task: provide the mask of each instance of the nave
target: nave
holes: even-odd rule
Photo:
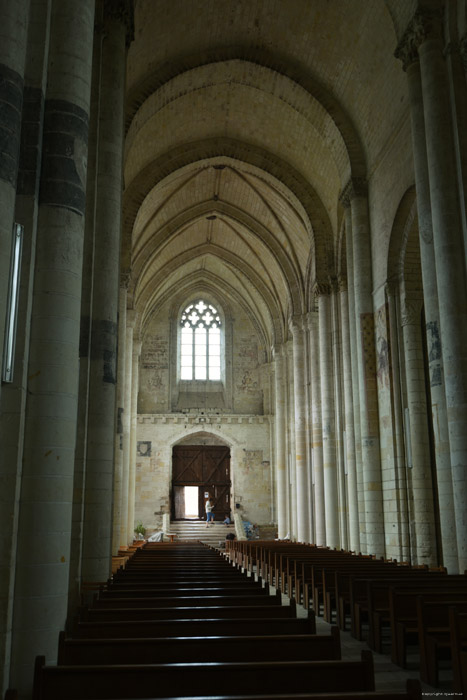
[[[44,656],[36,659],[33,700],[98,700],[140,698],[242,700],[270,698],[277,700],[308,698],[316,700],[375,698],[382,700],[416,700],[429,693],[452,695],[452,673],[441,672],[437,689],[419,681],[415,665],[421,653],[412,647],[407,654],[404,671],[391,663],[385,647],[380,655],[371,653],[365,640],[369,617],[363,618],[357,642],[346,629],[355,632],[354,617],[343,608],[333,624],[338,605],[329,585],[319,593],[312,592],[314,608],[301,605],[308,582],[286,574],[297,570],[296,561],[307,554],[318,572],[324,556],[328,573],[337,559],[339,571],[357,566],[360,572],[351,574],[356,581],[374,566],[371,577],[386,565],[386,581],[391,565],[353,556],[350,565],[346,553],[282,542],[229,542],[225,553],[200,543],[153,543],[137,548],[130,560],[83,606],[58,639],[58,665],[47,665]],[[458,599],[467,589],[461,577],[400,566],[400,587],[411,588],[417,597],[440,594],[440,576],[444,590],[459,583]],[[9,690],[4,700],[16,700],[15,690]],[[453,693],[461,695],[457,684]]]

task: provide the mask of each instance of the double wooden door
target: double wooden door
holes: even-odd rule
[[[173,447],[172,484],[172,519],[181,519],[185,516],[182,513],[182,489],[186,486],[198,486],[198,518],[205,519],[204,505],[208,495],[214,507],[215,520],[222,522],[226,516],[230,514],[230,448],[222,446],[184,446]]]

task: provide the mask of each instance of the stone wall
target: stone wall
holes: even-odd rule
[[[181,414],[139,414],[138,418],[137,441],[135,521],[141,520],[147,528],[157,530],[161,528],[163,514],[170,511],[170,496],[173,446],[177,444],[223,444],[231,447],[231,507],[233,511],[237,502],[243,519],[263,525],[271,523],[272,503],[272,461],[270,451],[270,417],[245,415],[201,416],[188,416]]]

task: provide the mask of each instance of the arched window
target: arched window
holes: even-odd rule
[[[186,307],[181,316],[181,325],[180,380],[210,380],[219,381],[221,377],[221,317],[214,306],[201,299]]]

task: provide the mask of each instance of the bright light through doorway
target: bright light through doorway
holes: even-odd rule
[[[192,486],[184,486],[185,496],[185,518],[199,518],[198,495],[198,487]]]

